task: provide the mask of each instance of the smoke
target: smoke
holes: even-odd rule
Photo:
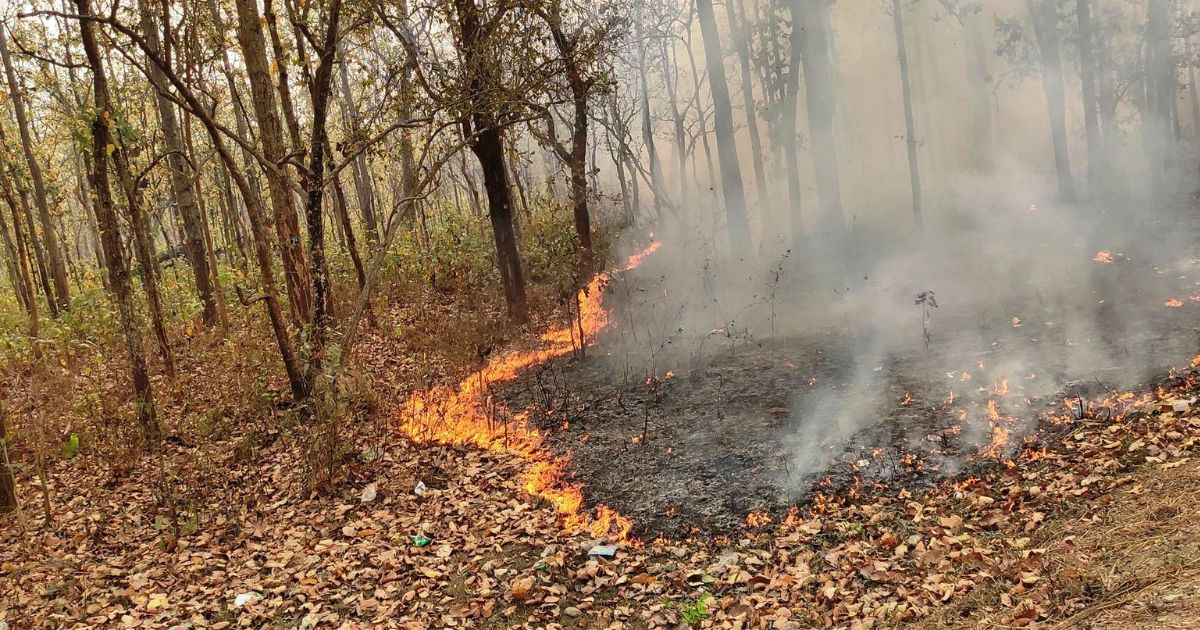
[[[821,158],[802,139],[802,241],[793,240],[789,227],[797,212],[789,195],[785,162],[766,154],[768,190],[753,191],[749,141],[739,129],[739,153],[756,241],[753,252],[729,252],[719,185],[704,178],[706,156],[698,147],[684,160],[692,169],[671,169],[678,156],[663,156],[669,191],[680,191],[680,177],[692,182],[653,225],[663,249],[630,277],[617,280],[620,369],[703,378],[705,366],[716,358],[748,349],[769,353],[762,370],[793,372],[788,421],[777,436],[789,486],[802,489],[848,453],[868,454],[882,447],[918,454],[946,474],[958,470],[968,456],[1008,457],[1049,402],[1085,382],[1095,389],[1129,387],[1194,356],[1193,294],[1200,294],[1193,244],[1195,237],[1186,165],[1149,192],[1137,120],[1111,132],[1124,149],[1102,194],[1084,203],[1058,203],[1045,97],[1036,74],[1024,77],[1005,60],[990,53],[992,167],[979,169],[973,163],[971,96],[967,87],[964,30],[927,1],[914,4],[906,18],[912,62],[925,210],[923,227],[913,221],[900,94],[889,16],[876,4],[836,3],[832,8],[838,89],[836,130],[846,231],[818,230],[819,206],[813,164]],[[1074,55],[1063,42],[1070,152],[1081,191],[1086,158]],[[1023,20],[1024,2],[991,2],[981,17],[988,52],[995,49],[990,28],[1006,19]],[[1126,20],[1132,28],[1137,16],[1101,6],[1108,20]],[[670,109],[660,86],[651,105],[659,113]],[[1189,164],[1177,146],[1169,156],[1177,164]],[[899,468],[868,463],[883,477]],[[938,305],[916,303],[928,291]],[[1137,112],[1122,102],[1123,121]],[[642,206],[650,207],[651,194],[643,188]],[[730,66],[731,84],[743,78]],[[1096,260],[1103,250],[1113,261]]]

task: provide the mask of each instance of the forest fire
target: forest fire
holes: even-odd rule
[[[603,305],[603,294],[611,276],[601,271],[579,292],[577,320],[566,326],[553,326],[539,338],[545,343],[538,347],[493,356],[484,367],[469,374],[457,383],[411,394],[399,419],[398,432],[416,442],[432,442],[514,452],[531,462],[523,483],[525,491],[552,504],[569,530],[589,529],[596,537],[610,535],[619,540],[625,539],[631,527],[630,521],[605,505],[598,506],[594,518],[582,511],[583,497],[580,485],[566,480],[567,458],[553,456],[545,446],[543,434],[529,425],[526,413],[510,414],[493,400],[489,392],[492,385],[514,379],[525,369],[573,352],[609,325],[609,316]],[[621,271],[633,270],[649,255],[658,250],[662,243],[654,242],[643,250],[631,256]]]
[[[1095,256],[1093,260],[1100,263],[1108,264],[1114,262],[1113,255],[1109,252],[1104,250],[1100,250]]]
[[[1164,306],[1168,308],[1180,308],[1183,306],[1183,302],[1175,297],[1164,302]]]

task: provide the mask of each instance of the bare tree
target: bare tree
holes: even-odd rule
[[[1059,45],[1059,19],[1056,2],[1052,0],[1026,0],[1027,9],[1031,19],[1037,45],[1051,131],[1052,147],[1061,200],[1073,202],[1077,196],[1070,165],[1065,116],[1065,102],[1061,56]]]
[[[205,241],[203,221],[191,181],[195,175],[187,158],[174,107],[170,100],[163,94],[167,91],[166,80],[153,64],[148,64],[150,79],[158,94],[155,101],[170,173],[170,179],[179,214],[182,219],[185,255],[193,271],[195,286],[203,308],[202,317],[205,323],[210,325],[217,320],[217,305],[213,290],[208,248]],[[140,0],[138,6],[142,30],[147,41],[157,50],[161,48],[158,28],[154,25],[148,1]]]
[[[823,14],[828,8],[824,0],[809,1],[793,0],[801,5],[802,22],[792,24],[794,29],[799,28],[803,32],[801,60],[803,68],[809,127],[812,138],[817,191],[821,206],[822,227],[835,233],[843,229],[843,219],[835,123],[837,86],[834,76],[831,35],[826,29],[826,19]]]
[[[922,211],[922,194],[915,125],[909,63],[904,32],[902,0],[892,0],[892,15],[898,58],[905,123],[905,135],[910,178],[913,214],[918,226],[923,222]]]
[[[712,93],[722,188],[725,203],[731,251],[736,257],[750,253],[751,244],[743,184],[733,127],[732,110],[724,68],[721,45],[713,11],[712,0],[695,0],[705,51],[710,87]]]

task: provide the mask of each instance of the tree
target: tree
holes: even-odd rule
[[[947,13],[957,20],[963,34],[966,72],[971,104],[971,164],[977,171],[985,173],[992,171],[994,166],[994,146],[990,84],[989,53],[982,25],[983,4],[975,0],[939,0]]]
[[[1051,130],[1051,140],[1060,198],[1066,202],[1075,202],[1076,190],[1071,170],[1066,129],[1064,91],[1061,56],[1059,46],[1059,19],[1056,2],[1052,0],[1025,0],[1031,20],[1037,45],[1047,108]]]
[[[892,0],[892,15],[898,58],[905,123],[905,134],[910,180],[913,213],[915,221],[919,225],[923,223],[921,183],[917,150],[918,141],[916,135],[909,64],[904,32],[902,0]]]
[[[0,400],[0,515],[9,513],[18,509],[19,505],[15,489],[15,481],[9,459],[7,443],[8,435],[6,411],[2,400]]]
[[[710,87],[712,93],[722,188],[726,209],[727,226],[731,251],[736,257],[750,253],[751,243],[742,178],[734,135],[731,103],[724,69],[721,45],[713,11],[712,0],[696,0],[697,12],[704,44]]]
[[[638,88],[641,105],[641,122],[640,127],[642,139],[646,147],[651,191],[653,195],[656,214],[660,215],[664,206],[670,207],[670,202],[667,196],[663,178],[661,162],[659,158],[653,128],[647,65],[646,36],[644,30],[645,0],[639,0],[634,20],[636,31]]]
[[[1149,0],[1147,12],[1145,74],[1145,106],[1143,112],[1143,125],[1145,137],[1145,147],[1153,189],[1160,192],[1164,186],[1166,169],[1171,161],[1173,150],[1174,123],[1173,108],[1178,84],[1173,56],[1170,17],[1170,0]]]
[[[503,131],[513,108],[519,101],[503,94],[500,65],[503,57],[495,47],[502,44],[500,30],[505,23],[504,18],[514,7],[511,1],[498,2],[486,20],[483,15],[484,8],[474,0],[453,0],[455,41],[462,59],[462,73],[463,95],[466,107],[460,120],[467,143],[477,159],[482,171],[499,270],[509,317],[515,321],[524,322],[528,317],[525,281],[513,225],[513,205],[505,156]]]
[[[807,1],[791,0],[801,6],[802,21],[792,26],[803,31],[801,58],[803,68],[809,125],[812,140],[817,189],[821,205],[822,227],[835,233],[842,230],[844,221],[842,208],[835,124],[837,84],[834,78],[831,41],[823,14],[827,7],[824,0]]]
[[[173,104],[165,95],[167,87],[163,73],[152,64],[148,64],[149,78],[156,91],[155,105],[166,151],[172,190],[183,225],[185,255],[192,269],[197,293],[202,305],[202,321],[210,325],[217,320],[217,305],[212,284],[212,271],[209,265],[208,247],[205,241],[203,219],[199,210],[191,180],[195,175],[187,158]],[[138,7],[142,31],[147,41],[157,51],[161,50],[158,28],[153,23],[148,0],[139,0]]]
[[[762,143],[758,127],[758,113],[754,95],[753,76],[751,65],[750,27],[747,23],[744,12],[744,0],[725,0],[727,19],[731,33],[731,46],[737,54],[741,76],[740,82],[747,125],[747,133],[750,139],[752,163],[754,168],[757,198],[763,201],[767,192],[766,175]]]
[[[330,320],[328,309],[329,297],[329,274],[324,241],[324,219],[321,206],[325,192],[325,152],[329,143],[326,126],[329,102],[332,89],[332,76],[338,45],[338,31],[342,5],[342,0],[332,0],[328,11],[326,31],[318,51],[318,64],[311,85],[312,107],[313,115],[308,168],[304,178],[304,186],[306,194],[305,215],[309,244],[314,303],[310,340],[311,349],[308,382],[314,385],[322,370]]]
[[[254,246],[254,256],[260,273],[263,290],[261,295],[253,299],[264,303],[273,332],[294,398],[299,401],[305,399],[309,392],[308,384],[296,358],[282,313],[272,268],[269,238],[264,227],[266,211],[256,189],[251,186],[249,176],[234,159],[224,142],[223,128],[214,119],[212,111],[204,106],[195,94],[140,33],[114,18],[80,17],[81,22],[93,21],[107,25],[135,44],[148,61],[160,71],[174,90],[179,104],[186,106],[188,112],[200,121],[211,141],[214,149],[225,167],[225,172],[234,183],[244,203]]]
[[[781,99],[780,129],[776,136],[776,145],[782,149],[785,160],[789,197],[789,220],[791,231],[791,241],[794,246],[800,244],[804,236],[802,209],[802,189],[800,177],[799,151],[796,124],[800,85],[800,71],[803,46],[803,32],[795,26],[803,22],[803,9],[798,1],[789,3],[792,28],[788,39],[789,49],[787,72],[782,83],[783,91]]]
[[[604,88],[604,79],[597,67],[605,56],[614,54],[611,35],[617,23],[615,16],[605,16],[598,24],[592,25],[592,18],[586,14],[576,17],[574,27],[569,27],[564,16],[564,0],[550,0],[538,10],[549,30],[561,63],[572,110],[569,148],[559,141],[554,113],[547,108],[544,113],[547,130],[545,140],[556,155],[567,165],[570,176],[570,191],[576,235],[580,245],[590,257],[592,248],[591,219],[589,212],[586,156],[589,146],[590,101],[597,88]],[[582,7],[576,7],[578,11],[588,11]]]
[[[147,443],[153,445],[159,441],[160,431],[157,421],[152,391],[133,304],[129,268],[123,247],[109,181],[108,160],[115,148],[111,126],[115,124],[114,112],[111,107],[107,79],[99,46],[96,40],[89,0],[75,0],[78,9],[82,43],[93,77],[94,110],[92,114],[91,127],[93,165],[92,186],[96,200],[95,207],[111,285],[118,311],[119,320],[129,356],[138,419]]]
[[[263,165],[270,195],[277,237],[282,254],[284,275],[293,314],[298,323],[311,320],[313,298],[305,260],[304,250],[300,240],[298,221],[288,177],[281,165],[289,154],[284,143],[274,85],[271,78],[262,29],[263,21],[258,11],[257,0],[236,0],[238,28],[237,35],[251,88],[253,108],[258,127],[259,141],[264,158],[271,163]]]
[[[53,280],[54,294],[49,300],[52,315],[57,315],[58,310],[70,307],[70,292],[63,255],[55,226],[50,214],[47,192],[41,165],[33,150],[33,142],[29,121],[22,94],[22,88],[8,49],[4,26],[0,24],[0,59],[4,64],[11,99],[18,126],[22,146],[33,187],[34,199],[42,232],[42,240],[49,266],[50,276]]]
[[[1078,29],[1080,63],[1081,95],[1084,113],[1087,145],[1088,175],[1088,188],[1093,199],[1098,195],[1107,170],[1104,150],[1102,143],[1099,116],[1099,108],[1096,85],[1095,38],[1091,17],[1090,0],[1076,0],[1076,14]]]

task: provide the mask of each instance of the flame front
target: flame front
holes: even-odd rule
[[[609,273],[598,273],[578,295],[577,320],[566,327],[554,325],[540,337],[542,345],[493,356],[484,367],[468,375],[455,385],[447,385],[410,394],[398,420],[398,431],[415,442],[432,442],[514,452],[530,462],[522,484],[525,491],[552,504],[569,530],[590,529],[596,538],[609,534],[618,539],[625,539],[631,527],[629,520],[606,506],[598,506],[594,519],[584,512],[581,486],[566,479],[568,458],[553,455],[546,446],[543,435],[529,424],[526,413],[510,414],[489,395],[492,384],[513,380],[525,369],[574,352],[610,324],[609,314],[603,307],[603,292],[609,281]],[[621,271],[633,270],[662,244],[655,242],[630,258]]]

